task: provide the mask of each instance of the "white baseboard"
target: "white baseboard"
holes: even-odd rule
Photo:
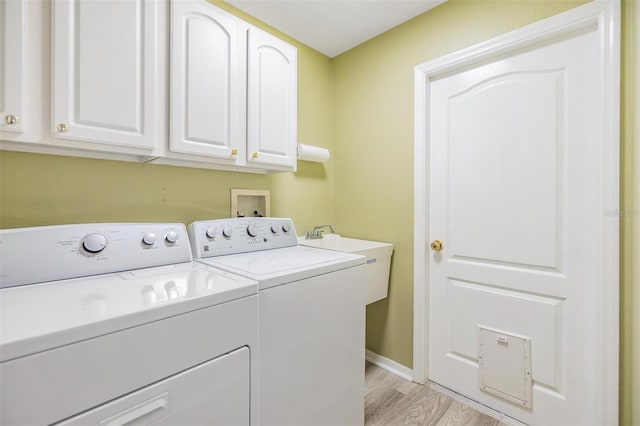
[[[366,348],[365,359],[368,361],[408,381],[412,381],[413,377],[413,371],[409,368],[390,359],[375,353],[367,349]]]

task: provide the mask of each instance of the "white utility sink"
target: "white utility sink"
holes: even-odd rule
[[[303,236],[298,238],[299,244],[307,246],[357,254],[366,256],[366,263],[365,270],[367,285],[366,305],[387,297],[388,293],[388,288],[391,256],[393,252],[393,244],[343,237],[338,234],[323,234],[323,239],[307,239]]]

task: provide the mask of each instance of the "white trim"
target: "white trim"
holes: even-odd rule
[[[598,400],[603,402],[596,409],[603,424],[617,424],[619,417],[619,353],[620,345],[619,330],[620,244],[619,240],[620,214],[610,215],[603,225],[601,240],[601,252],[603,260],[602,282],[607,283],[602,290],[598,311],[600,328],[598,332],[598,358],[601,362],[597,377]],[[604,143],[602,173],[604,178],[602,191],[604,211],[619,212],[620,204],[620,20],[620,1],[597,2],[603,4],[598,23],[603,27],[601,43],[603,55],[603,103],[602,110],[604,124],[602,134],[603,140],[610,143]]]
[[[390,359],[375,353],[367,349],[366,350],[365,355],[365,359],[373,364],[390,372],[408,381],[412,381],[412,377],[413,373],[411,369]]]
[[[429,164],[429,135],[427,131],[429,116],[429,110],[426,102],[429,97],[425,73],[416,67],[414,75],[415,93],[415,115],[414,119],[415,127],[414,182],[414,293],[413,360],[413,381],[420,383],[425,383],[428,373],[428,341],[426,329],[427,323],[426,307],[429,303],[426,285],[427,275],[426,252],[428,228],[427,189],[429,185],[427,181],[426,165]]]
[[[429,159],[429,82],[461,68],[471,66],[534,44],[550,40],[590,25],[597,25],[601,35],[601,48],[604,56],[601,88],[604,101],[600,107],[603,118],[603,140],[611,142],[604,144],[602,171],[602,212],[619,212],[619,149],[620,133],[619,129],[620,81],[620,0],[596,0],[589,3],[479,44],[419,65],[415,69],[414,216],[414,315],[413,381],[424,383],[429,376],[427,311],[428,303],[427,269],[428,213],[429,188],[427,170]],[[602,282],[607,283],[600,291],[600,304],[598,338],[598,363],[599,369],[596,373],[599,405],[597,424],[618,424],[619,325],[619,215],[610,214],[604,219],[600,237],[603,263]]]

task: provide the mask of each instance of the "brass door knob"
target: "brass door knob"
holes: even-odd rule
[[[435,240],[430,244],[430,248],[435,251],[440,251],[443,249],[443,245],[442,241],[438,240]]]
[[[238,150],[236,149],[232,149],[231,151],[231,155],[233,156],[237,156],[238,154]]]

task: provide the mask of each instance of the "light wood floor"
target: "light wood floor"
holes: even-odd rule
[[[366,368],[365,409],[365,425],[395,426],[404,425],[458,425],[489,426],[508,426],[499,420],[482,413],[426,386],[407,381],[367,361]]]

